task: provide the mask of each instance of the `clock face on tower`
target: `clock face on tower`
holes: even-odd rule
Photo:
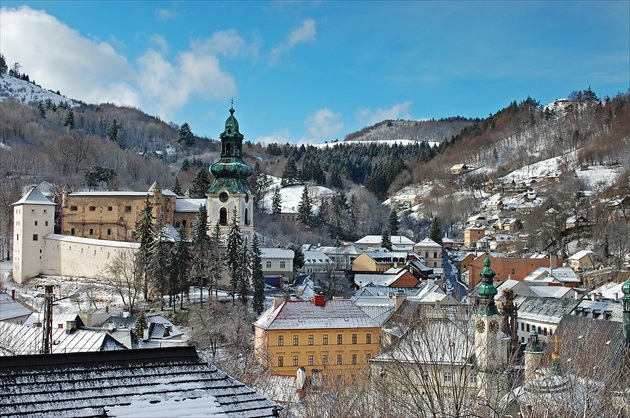
[[[495,333],[499,330],[500,327],[498,321],[494,320],[492,320],[489,325],[489,331]]]
[[[482,333],[485,331],[485,324],[482,320],[478,320],[476,323],[476,328],[477,332]]]

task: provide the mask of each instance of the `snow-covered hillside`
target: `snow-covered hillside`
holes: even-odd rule
[[[270,176],[273,181],[263,199],[263,205],[266,212],[271,213],[272,209],[272,201],[275,190],[278,188],[281,196],[282,202],[282,212],[297,212],[301,199],[304,188],[304,185],[281,186],[281,179],[276,177]],[[320,186],[308,186],[308,190],[315,210],[319,207],[320,200],[319,198],[326,196],[331,196],[335,193],[329,188]]]
[[[7,74],[0,74],[0,101],[6,100],[9,96],[20,102],[26,104],[33,104],[41,101],[45,102],[49,100],[57,105],[63,102],[67,103],[71,107],[78,107],[79,103],[64,96],[60,95],[27,81],[21,80]]]
[[[323,148],[328,148],[333,147],[337,145],[368,145],[372,144],[387,145],[391,146],[396,145],[409,145],[418,144],[419,141],[414,140],[402,139],[395,139],[387,140],[377,140],[365,141],[361,140],[345,141],[333,142],[321,144],[313,144],[314,147]],[[435,147],[441,144],[438,142],[428,142],[429,147]]]

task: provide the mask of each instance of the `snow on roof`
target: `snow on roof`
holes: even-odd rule
[[[307,251],[303,251],[304,259],[305,264],[319,264],[323,263],[326,264],[333,263],[331,259],[326,254],[321,251],[314,251],[311,250]]]
[[[52,202],[40,192],[38,188],[34,187],[22,197],[23,198],[12,204],[15,205],[21,204],[38,205],[50,205],[54,206],[56,204]]]
[[[261,258],[268,259],[293,259],[294,255],[294,251],[292,250],[280,248],[260,248],[261,254]]]
[[[378,327],[378,324],[350,300],[338,300],[326,301],[325,306],[317,306],[311,301],[299,301],[287,300],[275,309],[271,308],[263,314],[253,325],[266,330],[319,329],[354,328],[371,328]]]
[[[112,339],[105,334],[97,331],[75,330],[70,333],[66,332],[65,328],[52,328],[52,353],[90,352],[99,351],[109,348],[114,349],[124,349],[124,347],[115,343]],[[17,355],[39,354],[42,346],[43,327],[32,327],[4,322],[0,322],[0,356]]]
[[[0,295],[0,321],[5,321],[20,317],[27,316],[31,314],[31,310],[27,308],[19,302],[15,300],[9,295],[3,292]]]
[[[133,242],[116,241],[110,240],[105,240],[90,238],[86,238],[74,236],[70,236],[57,234],[49,234],[43,239],[72,243],[90,245],[105,246],[112,247],[127,248],[134,249],[139,248],[140,244]]]
[[[382,235],[367,235],[355,242],[355,244],[381,244],[382,240]],[[390,237],[392,244],[403,245],[414,245],[414,242],[408,238],[404,236],[394,235]]]
[[[442,246],[433,240],[427,237],[421,241],[414,245],[414,247],[431,248],[442,248]]]
[[[577,261],[585,257],[590,256],[592,257],[594,254],[594,252],[589,250],[583,250],[579,251],[568,258],[570,260],[575,260]]]
[[[563,315],[568,314],[577,306],[579,302],[572,299],[566,299],[544,298],[533,296],[527,297],[517,296],[514,301],[516,306],[518,306],[518,312],[519,320],[542,322],[552,324],[558,324],[562,318]]]
[[[51,416],[66,416],[70,410],[73,416],[169,416],[275,417],[279,409],[278,405],[215,367],[201,361],[193,346],[87,353],[5,357],[0,365],[0,381],[11,381],[15,384],[0,386],[0,415]]]
[[[182,213],[187,212],[185,213],[198,212],[199,208],[206,205],[206,199],[199,199],[187,198],[177,197],[175,204],[175,212]]]
[[[581,281],[572,268],[565,266],[552,269],[549,267],[539,267],[523,279],[524,281],[538,283],[580,283]]]
[[[589,292],[589,294],[601,294],[603,298],[607,299],[618,300],[623,297],[622,287],[624,283],[614,283],[610,282],[612,283],[607,283]]]

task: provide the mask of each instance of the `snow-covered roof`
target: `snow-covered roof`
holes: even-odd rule
[[[544,267],[538,268],[524,278],[524,281],[535,283],[580,283],[581,281],[572,268],[565,266],[556,268]]]
[[[1,291],[0,296],[0,321],[7,321],[16,318],[29,316],[31,314],[31,310],[27,308],[19,302],[15,300],[9,295]]]
[[[355,244],[371,244],[380,245],[382,241],[382,235],[367,235],[355,242]],[[414,242],[408,238],[404,236],[396,235],[392,235],[390,238],[392,244],[399,245],[414,245]]]
[[[568,260],[574,260],[578,261],[585,257],[589,256],[592,257],[594,256],[594,252],[589,250],[581,250],[569,257]]]
[[[260,248],[261,254],[261,258],[266,259],[293,259],[294,255],[294,251],[292,250],[280,248]]]
[[[55,204],[46,197],[40,192],[38,188],[34,187],[22,197],[22,198],[13,204],[14,205],[24,204],[35,205],[49,205],[54,206]]]
[[[518,306],[518,314],[519,320],[530,321],[552,324],[558,324],[564,315],[572,312],[579,302],[573,299],[563,299],[532,297],[525,297],[517,296],[514,301],[515,305]]]
[[[326,301],[325,306],[317,306],[311,301],[298,301],[288,300],[276,308],[270,308],[253,324],[257,327],[267,330],[317,329],[364,328],[372,328],[380,326],[355,304],[349,300],[338,300]]]
[[[57,234],[49,234],[43,239],[50,240],[72,243],[89,245],[106,246],[110,247],[127,248],[134,249],[139,248],[140,244],[133,242],[116,241],[110,240],[105,240],[90,238],[86,238],[74,236],[70,236]]]
[[[326,254],[321,251],[314,251],[310,250],[308,251],[303,251],[304,259],[304,264],[329,264],[334,262]]]
[[[0,381],[11,381],[15,384],[0,386],[0,415],[49,416],[75,416],[142,417],[147,416],[180,417],[184,416],[207,417],[275,417],[279,409],[278,405],[215,367],[200,360],[194,347],[176,347],[89,353],[5,357],[0,365]]]
[[[59,328],[53,327],[52,332],[52,353],[90,352],[106,350],[119,350],[125,348],[104,333],[97,331],[75,330],[71,332],[66,332],[65,328]],[[26,355],[31,354],[39,354],[42,346],[43,331],[43,327],[36,327],[16,324],[5,322],[0,322],[0,356]]]
[[[419,248],[417,247],[426,248],[442,248],[442,246],[433,240],[427,237],[421,241],[414,245],[414,247]]]

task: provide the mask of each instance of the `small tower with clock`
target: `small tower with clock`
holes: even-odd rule
[[[253,173],[253,168],[243,161],[242,144],[244,137],[240,132],[238,122],[234,116],[235,111],[232,105],[229,111],[230,115],[225,123],[225,131],[220,134],[221,144],[221,156],[219,160],[211,165],[210,170],[215,179],[207,192],[208,223],[212,229],[218,221],[224,238],[227,234],[234,216],[238,217],[240,229],[245,243],[250,244],[253,237],[254,229],[252,216],[253,212],[253,203],[252,192],[247,180]]]
[[[495,273],[490,267],[490,259],[487,255],[480,273],[481,281],[478,291],[480,299],[477,312],[473,317],[475,328],[475,352],[478,377],[477,381],[480,397],[487,399],[498,397],[500,382],[499,372],[505,367],[507,361],[507,348],[502,342],[502,334],[500,328],[502,317],[499,313],[494,301],[494,297],[497,293],[493,280]]]

